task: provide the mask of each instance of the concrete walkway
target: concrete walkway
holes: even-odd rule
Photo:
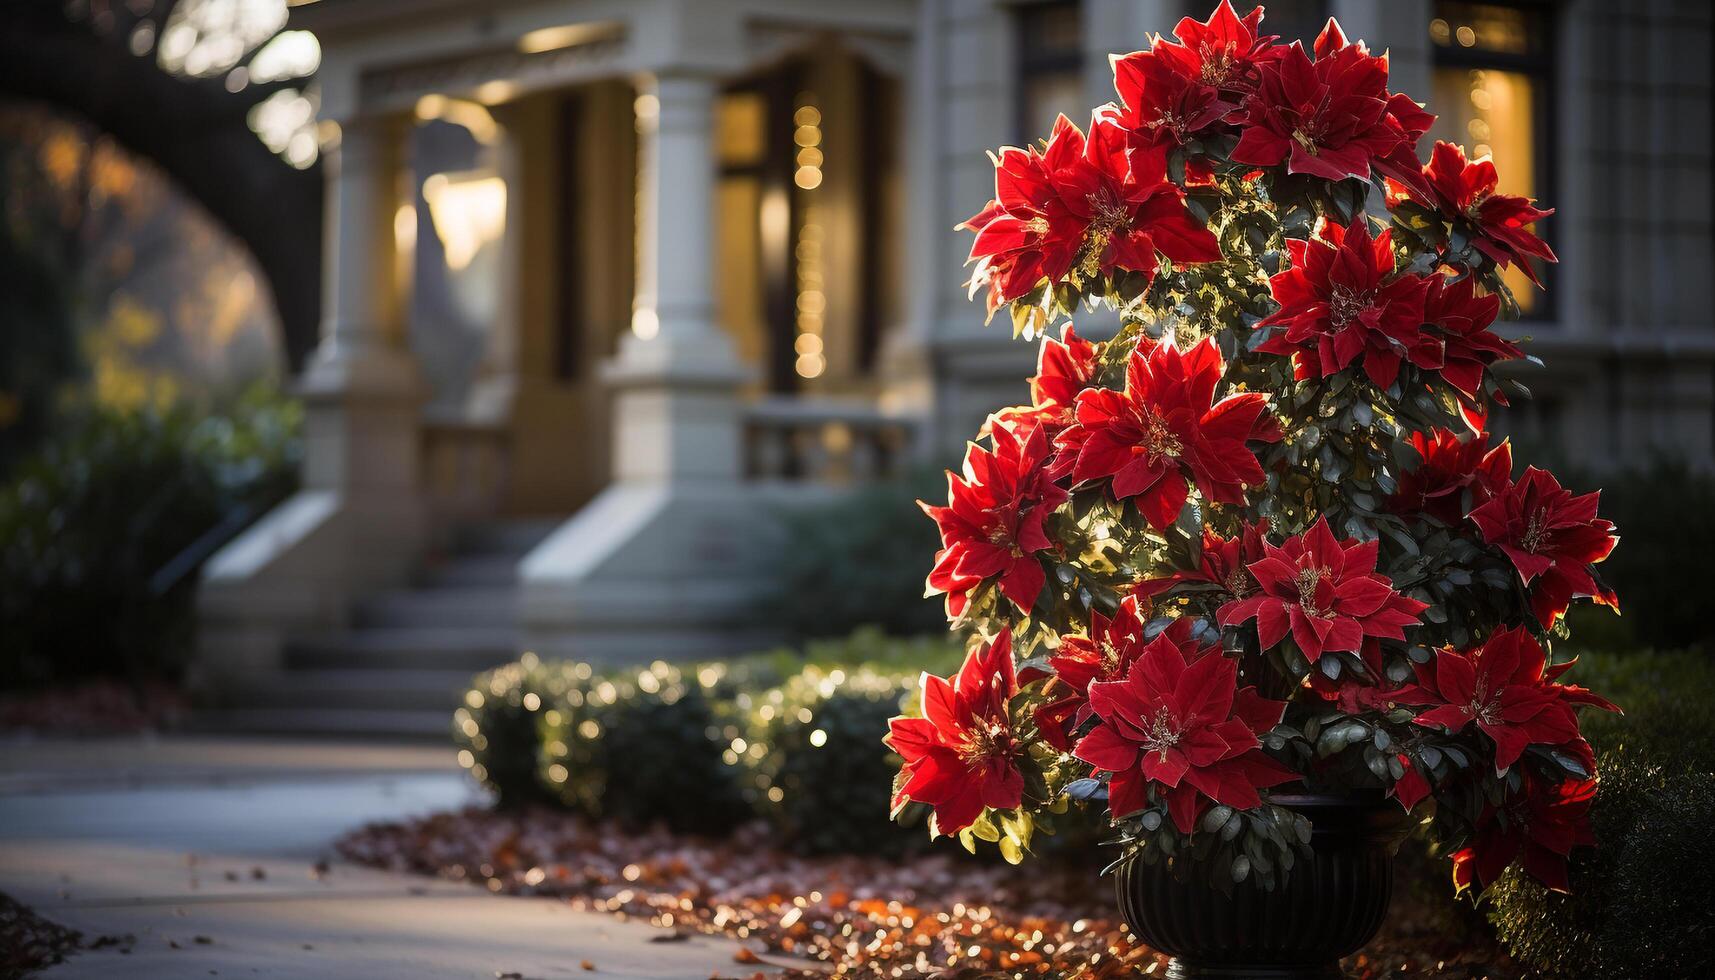
[[[0,741],[0,889],[52,920],[95,936],[133,936],[134,941],[81,952],[43,977],[185,978],[198,976],[357,978],[621,977],[698,980],[756,970],[735,964],[736,944],[706,937],[671,943],[651,942],[662,932],[646,925],[574,910],[555,900],[496,896],[469,885],[377,871],[340,862],[329,847],[334,837],[363,823],[452,808],[476,799],[476,791],[452,763],[450,750],[227,739]]]

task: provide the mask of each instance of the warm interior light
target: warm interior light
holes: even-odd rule
[[[465,269],[485,245],[498,241],[504,232],[507,188],[499,176],[484,175],[432,174],[423,182],[423,194],[444,249],[448,268],[455,270]]]
[[[552,26],[531,31],[519,38],[518,47],[522,53],[531,54],[566,48],[617,35],[620,25],[611,21]]]

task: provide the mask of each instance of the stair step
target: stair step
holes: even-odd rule
[[[464,627],[506,629],[516,624],[516,589],[492,587],[453,587],[387,591],[361,601],[355,609],[355,625],[361,628]]]
[[[505,555],[481,555],[445,558],[427,563],[415,577],[418,584],[425,587],[499,587],[512,586],[517,583],[517,568],[521,556]]]
[[[232,701],[238,708],[270,708],[304,710],[327,708],[332,709],[441,712],[444,719],[450,717],[467,688],[471,675],[461,670],[331,669],[323,670],[294,670],[257,685],[232,692]]]
[[[389,669],[406,671],[424,668],[472,673],[515,659],[521,647],[514,629],[487,627],[415,627],[411,628],[371,628],[291,641],[285,649],[285,664],[289,672],[320,669]]]
[[[563,523],[566,518],[554,518],[487,521],[462,526],[454,532],[453,549],[455,555],[508,555],[521,557],[532,549]]]
[[[192,730],[256,734],[331,737],[376,737],[420,739],[443,743],[447,740],[451,722],[451,711],[347,709],[318,707],[314,708],[239,708],[201,711],[192,716],[188,725]]]

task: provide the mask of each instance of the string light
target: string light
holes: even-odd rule
[[[827,364],[823,336],[827,301],[824,289],[823,239],[825,226],[821,206],[810,196],[801,207],[801,220],[794,249],[796,275],[794,369],[801,378],[814,379],[825,373]],[[793,116],[796,171],[792,180],[801,192],[814,192],[823,181],[822,115],[811,92],[799,94]]]

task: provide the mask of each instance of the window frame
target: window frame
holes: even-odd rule
[[[1430,39],[1430,65],[1432,72],[1441,68],[1502,70],[1526,75],[1533,80],[1533,118],[1531,138],[1536,148],[1533,181],[1536,200],[1554,207],[1558,197],[1557,147],[1559,100],[1556,90],[1559,77],[1558,21],[1556,0],[1470,0],[1485,5],[1518,9],[1539,20],[1542,42],[1536,52],[1520,54],[1442,44]],[[1536,292],[1537,308],[1516,323],[1558,325],[1560,308],[1554,285],[1557,277],[1555,263],[1545,263],[1540,275],[1544,286]],[[1560,226],[1557,214],[1538,221],[1538,235],[1553,248]],[[1441,17],[1441,2],[1430,4],[1431,19]]]
[[[1030,104],[1027,95],[1032,82],[1047,76],[1069,74],[1082,79],[1085,57],[1083,46],[1082,0],[1032,0],[1014,6],[1012,26],[1016,84],[1013,101],[1013,127],[1017,146],[1026,146],[1048,134],[1034,134],[1030,132],[1033,122],[1029,117]],[[1031,19],[1052,8],[1071,9],[1080,19],[1080,45],[1067,51],[1045,49],[1032,42]],[[1075,120],[1081,127],[1084,121]]]

